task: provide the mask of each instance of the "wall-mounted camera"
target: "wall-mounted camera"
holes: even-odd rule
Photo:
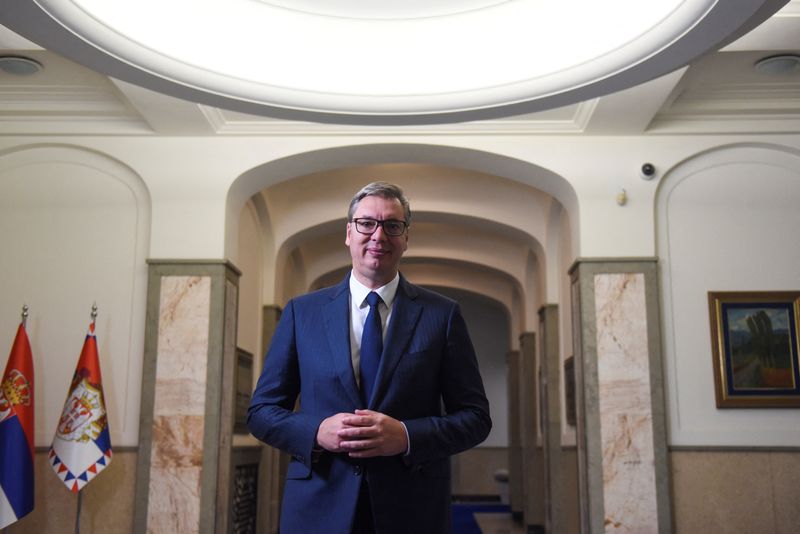
[[[641,177],[646,180],[649,180],[654,178],[656,174],[656,170],[655,166],[651,163],[644,163],[641,167]]]

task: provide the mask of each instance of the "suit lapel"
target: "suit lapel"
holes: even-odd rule
[[[350,344],[350,334],[349,319],[350,315],[349,292],[349,276],[337,288],[330,302],[325,305],[324,315],[326,336],[330,347],[330,353],[333,359],[334,366],[347,394],[355,406],[361,406],[360,397],[352,366]]]
[[[369,405],[371,409],[379,405],[389,385],[391,377],[412,337],[423,307],[415,301],[417,294],[416,289],[401,276],[400,282],[393,306],[392,315],[385,340],[384,347],[378,371],[375,389]]]

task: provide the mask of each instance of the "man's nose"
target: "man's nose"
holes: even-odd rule
[[[386,239],[386,235],[384,231],[384,228],[382,224],[379,224],[371,236],[372,240],[381,240],[381,241]]]

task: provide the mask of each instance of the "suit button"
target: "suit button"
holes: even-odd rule
[[[362,474],[363,470],[362,471],[362,466],[358,465],[354,466],[354,473],[356,476],[360,476]]]

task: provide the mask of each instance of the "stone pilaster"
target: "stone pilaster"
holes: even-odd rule
[[[508,427],[509,431],[508,446],[509,457],[508,461],[509,471],[509,506],[515,518],[522,518],[524,504],[522,466],[521,433],[520,426],[521,420],[520,378],[520,351],[509,351],[508,356]]]
[[[570,271],[572,278],[573,335],[577,400],[577,433],[579,484],[581,508],[581,531],[585,533],[616,532],[671,532],[670,502],[664,395],[660,343],[659,302],[655,259],[607,260],[583,260],[577,261]]]
[[[228,532],[230,519],[231,451],[235,409],[234,383],[239,271],[228,262],[209,260],[186,261],[150,260],[149,265],[148,296],[142,388],[138,467],[134,523],[134,532],[181,532],[192,533]]]
[[[259,506],[258,532],[273,534],[278,533],[281,496],[286,466],[288,462],[284,453],[272,447],[262,444],[259,480]],[[262,357],[266,354],[281,315],[282,309],[274,305],[265,305],[263,309],[263,316]],[[260,357],[257,375],[261,373],[263,361]]]
[[[541,396],[540,416],[542,420],[542,434],[544,478],[543,482],[545,511],[544,526],[547,533],[566,532],[566,521],[565,512],[567,497],[564,489],[566,472],[563,466],[563,457],[561,443],[561,402],[560,379],[562,367],[559,348],[558,306],[554,305],[546,305],[539,310],[539,319],[541,378]]]
[[[528,530],[535,531],[542,528],[544,521],[543,455],[541,443],[541,433],[539,412],[540,398],[536,343],[536,333],[527,332],[520,335],[520,394],[521,406],[520,410],[521,420],[520,425],[522,456],[523,490],[524,501],[523,512],[524,522]]]

